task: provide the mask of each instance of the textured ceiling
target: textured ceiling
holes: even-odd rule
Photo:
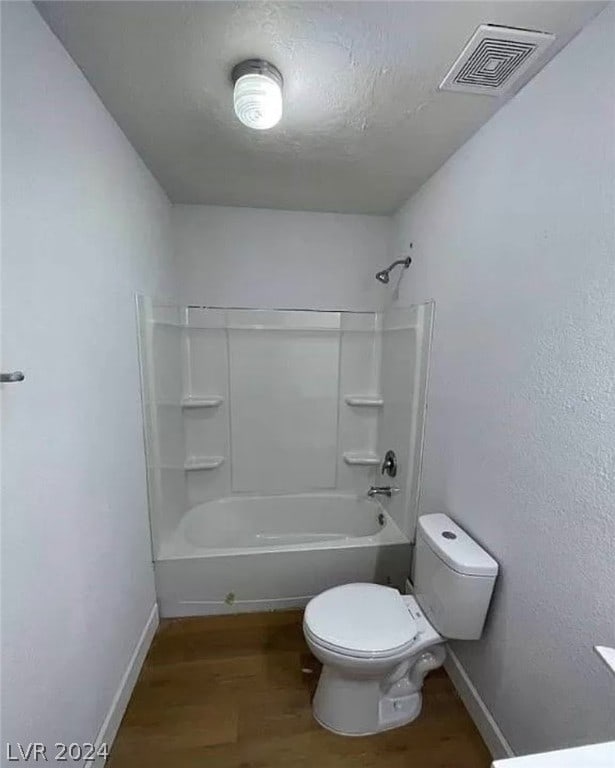
[[[36,6],[70,53],[173,202],[382,214],[394,211],[413,192],[504,103],[492,97],[438,91],[436,87],[479,23],[494,23],[554,32],[558,36],[548,55],[552,56],[605,5],[597,2],[534,2],[178,2],[41,2]],[[285,112],[280,125],[268,132],[251,131],[240,124],[233,113],[229,70],[241,59],[257,56],[271,60],[285,77]]]

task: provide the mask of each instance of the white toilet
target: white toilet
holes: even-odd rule
[[[356,736],[373,734],[409,723],[421,714],[421,689],[426,674],[444,663],[446,639],[478,639],[481,634],[498,569],[496,561],[448,517],[442,513],[419,517],[416,543],[413,596],[402,596],[394,588],[364,583],[349,584],[330,589],[311,600],[305,610],[303,625],[306,640],[312,652],[322,663],[323,667],[313,702],[313,716],[325,728],[339,734]]]

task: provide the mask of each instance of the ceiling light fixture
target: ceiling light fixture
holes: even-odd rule
[[[271,128],[277,124],[281,118],[283,106],[282,95],[283,78],[278,69],[268,62],[260,59],[250,59],[241,62],[233,68],[231,77],[234,84],[234,109],[237,116],[242,123],[251,129],[264,130]]]

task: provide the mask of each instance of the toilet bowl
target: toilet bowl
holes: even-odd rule
[[[419,518],[415,565],[415,595],[402,596],[396,589],[375,584],[355,583],[332,588],[313,598],[306,607],[303,623],[305,639],[312,653],[323,665],[313,703],[313,716],[324,727],[338,734],[352,736],[370,735],[406,724],[418,717],[421,710],[423,681],[428,672],[441,666],[446,656],[444,644],[448,638],[473,639],[480,637],[498,568],[497,563],[446,515],[438,514]]]
[[[324,665],[313,702],[313,713],[316,720],[327,729],[342,735],[367,735],[399,726],[414,720],[421,711],[421,686],[427,672],[440,666],[445,659],[444,640],[424,617],[415,599],[410,596],[401,596],[397,590],[379,585],[358,583],[333,588],[313,599],[306,609],[304,620],[304,634],[311,652]]]

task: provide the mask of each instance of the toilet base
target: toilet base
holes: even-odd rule
[[[350,736],[367,736],[408,724],[418,717],[421,711],[422,701],[421,693],[416,691],[408,691],[407,686],[393,686],[389,692],[383,693],[381,689],[381,681],[377,679],[356,678],[352,679],[341,674],[335,668],[324,666],[313,701],[313,714],[316,721],[326,729],[339,735]]]
[[[379,717],[380,731],[387,730],[405,725],[413,721],[420,715],[422,707],[422,694],[418,692],[406,696],[393,698],[389,697],[382,698],[379,705]]]
[[[380,701],[377,729],[358,732],[352,732],[341,730],[334,724],[320,718],[317,707],[313,706],[313,717],[322,727],[337,735],[351,737],[358,737],[369,736],[406,725],[414,721],[420,714],[422,706],[422,696],[419,692],[400,700],[385,698]]]

